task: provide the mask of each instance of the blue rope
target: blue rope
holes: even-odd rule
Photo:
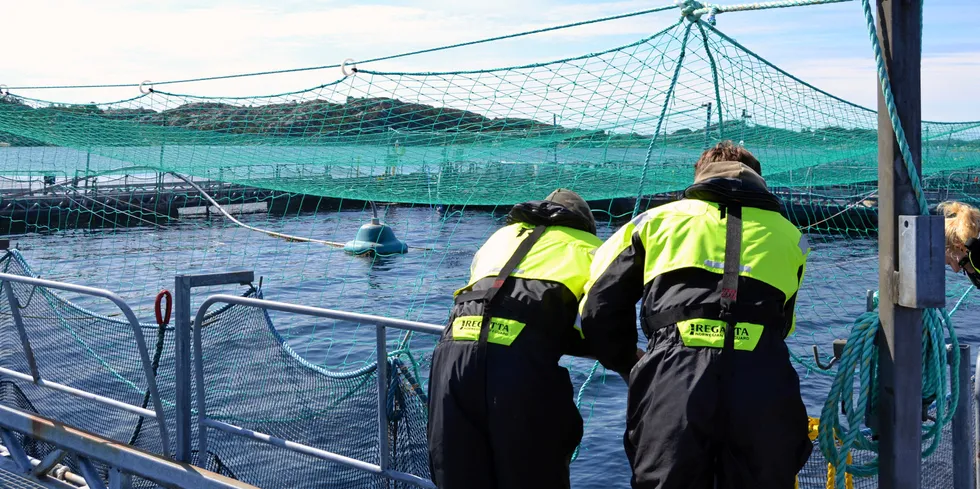
[[[632,217],[639,215],[644,186],[653,149],[666,115],[670,100],[676,85],[686,52],[687,43],[693,24],[687,24],[671,83],[666,93],[661,112],[655,131],[651,139],[645,158],[638,187],[637,194]],[[679,25],[680,21],[672,27]]]
[[[699,2],[695,0],[677,0],[677,4],[682,10],[682,17],[694,22],[704,15],[708,13],[707,23],[713,26],[715,25],[715,14],[720,13],[742,11],[748,11],[781,8],[807,6],[846,2],[854,0],[783,0],[768,2],[761,2],[731,5],[725,6]]]
[[[852,329],[839,364],[837,373],[820,416],[819,445],[823,454],[836,468],[836,487],[844,487],[846,473],[858,476],[870,476],[877,473],[878,457],[865,464],[847,463],[847,457],[851,450],[865,450],[877,453],[878,445],[861,426],[869,401],[873,410],[877,405],[877,390],[870,388],[878,374],[877,365],[878,351],[874,342],[880,327],[878,312],[872,311],[859,316]],[[950,422],[959,399],[957,375],[960,359],[957,337],[951,321],[951,314],[956,311],[970,289],[968,289],[949,314],[944,309],[930,308],[923,312],[922,355],[922,399],[935,399],[936,412],[935,421],[923,423],[921,438],[929,444],[922,452],[923,459],[934,453],[939,443],[943,426]],[[929,209],[907,140],[899,117],[878,38],[869,0],[861,0],[874,53],[879,78],[889,117],[918,205],[920,215],[929,215]],[[853,398],[853,389],[855,370],[859,372],[859,391],[856,405]],[[847,420],[847,429],[842,426],[837,411],[838,405],[843,405]],[[947,362],[945,337],[947,332],[952,350],[951,361]],[[947,368],[951,369],[951,380],[947,381]],[[874,295],[875,309],[878,304],[878,293]],[[841,439],[839,449],[835,438]]]
[[[718,139],[724,139],[723,115],[722,104],[720,94],[720,86],[716,63],[713,55],[712,55],[708,37],[700,21],[697,25],[702,37],[706,54],[709,61],[712,74],[712,78],[714,86],[718,120]]]
[[[581,411],[581,404],[584,393],[587,388],[591,383],[597,370],[600,365],[600,361],[596,361],[593,365],[586,379],[578,391],[575,403],[577,409]],[[576,460],[579,454],[581,446],[581,442],[576,448],[571,458],[572,463]]]
[[[891,124],[900,148],[901,153],[918,203],[921,215],[928,215],[928,203],[923,193],[921,181],[917,172],[913,165],[913,159],[897,110],[882,52],[876,31],[875,22],[870,5],[869,0],[862,0],[863,7],[868,26],[876,63],[879,80],[885,100]],[[921,35],[921,23],[920,25],[920,37]]]
[[[383,61],[452,49],[531,35],[615,20],[645,15],[675,8],[674,4],[633,12],[527,31],[454,44],[419,50],[364,60],[358,63],[362,64]],[[342,64],[331,64],[318,66],[215,76],[173,80],[151,83],[155,86],[258,76],[340,68]],[[118,84],[69,85],[31,86],[21,86],[7,87],[8,90],[69,89],[88,88],[134,88],[140,85],[136,83],[122,83]]]

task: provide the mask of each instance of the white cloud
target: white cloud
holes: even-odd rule
[[[37,0],[30,2],[7,2],[4,6],[5,27],[0,32],[0,45],[5,46],[0,84],[17,85],[124,83],[270,70],[337,63],[346,58],[361,59],[472,40],[649,8],[651,2],[638,0],[568,4],[557,0],[496,0],[492,2],[462,2],[451,0],[375,3],[281,0],[275,3],[252,1],[194,1],[141,3],[119,0]],[[719,15],[719,28],[778,66],[824,90],[864,106],[875,107],[874,67],[858,6],[854,4]],[[595,52],[636,40],[661,30],[677,20],[676,10],[544,34],[526,38],[377,63],[373,69],[417,71],[509,66]],[[978,52],[927,56],[923,63],[923,113],[928,119],[980,119],[980,103],[967,96],[979,74]],[[171,91],[209,95],[245,95],[283,92],[318,85],[340,77],[338,69],[167,87]],[[115,90],[70,90],[24,92],[32,96],[77,102],[133,97],[134,88]]]
[[[922,106],[922,117],[927,120],[946,121],[971,121],[980,120],[980,104],[975,97],[971,97],[980,74],[980,52],[949,55],[925,56],[922,61],[921,76]],[[821,89],[844,99],[872,109],[876,109],[878,93],[875,61],[869,57],[811,59],[781,67],[796,76]]]

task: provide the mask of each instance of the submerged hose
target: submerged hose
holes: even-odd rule
[[[308,242],[322,244],[334,247],[343,248],[344,244],[335,242],[310,238],[299,237],[262,229],[247,225],[238,220],[229,213],[219,204],[203,189],[195,183],[182,175],[172,172],[168,172],[172,175],[180,179],[195,189],[227,218],[239,226],[253,231],[260,232],[267,235],[284,239],[291,241]]]
[[[182,175],[172,172],[168,172],[185,182],[196,190],[209,202],[218,209],[220,213],[237,225],[244,228],[271,236],[284,239],[290,241],[316,243],[338,248],[344,248],[344,243],[295,236],[259,228],[245,224],[238,220],[229,213],[219,204],[203,189],[195,183]],[[424,251],[435,251],[435,248],[409,246],[409,248]],[[370,201],[375,218],[377,218],[377,212],[374,202]]]

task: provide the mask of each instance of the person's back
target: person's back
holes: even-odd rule
[[[446,330],[434,352],[430,380],[430,403],[428,435],[432,479],[441,489],[474,488],[568,487],[568,460],[582,437],[582,420],[574,404],[572,387],[567,370],[557,365],[562,354],[583,355],[584,345],[580,331],[574,327],[579,299],[588,276],[592,252],[602,243],[595,235],[595,223],[585,201],[570,191],[558,190],[545,200],[517,204],[508,215],[508,225],[494,233],[474,256],[469,283],[455,294],[455,303]]]
[[[713,488],[768,488],[790,488],[813,448],[807,436],[808,419],[800,396],[798,379],[783,339],[795,326],[795,297],[802,279],[808,247],[802,234],[780,214],[780,202],[767,190],[759,168],[718,156],[700,161],[694,184],[685,191],[685,199],[646,211],[618,231],[597,251],[582,307],[582,328],[593,352],[606,367],[629,376],[630,391],[624,444],[634,472],[634,488]],[[646,353],[637,361],[635,303],[642,298],[640,326],[649,340]],[[741,152],[720,144],[715,153]]]

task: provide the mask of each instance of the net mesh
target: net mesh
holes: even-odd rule
[[[83,152],[32,170],[74,179],[80,170],[96,174],[134,173],[140,167],[307,195],[401,203],[507,205],[544,194],[561,185],[579,187],[585,199],[605,199],[655,194],[685,188],[692,177],[691,162],[706,144],[725,137],[744,142],[764,163],[770,185],[800,187],[863,183],[876,180],[876,113],[829,95],[781,71],[709,25],[678,23],[648,38],[596,54],[527,66],[465,72],[399,73],[362,68],[355,74],[308,90],[260,97],[217,98],[153,91],[130,100],[69,106],[10,94],[0,106],[0,131],[43,143]],[[924,167],[928,175],[976,166],[980,153],[980,123],[925,123]],[[504,188],[492,184],[503,180],[514,183]],[[78,164],[85,154],[87,168]]]
[[[272,325],[270,318],[262,309],[235,307],[211,324],[204,324],[202,339],[206,398],[209,418],[378,465],[377,363],[347,372],[332,372],[308,362],[294,352]],[[352,468],[320,461],[315,458],[213,429],[209,433],[208,446],[244,480],[260,487],[292,487],[306,485],[321,487],[389,487],[390,483],[380,477]],[[387,363],[390,401],[385,411],[392,469],[428,477],[427,453],[425,447],[426,404],[423,392],[413,387],[415,375],[397,356]]]
[[[817,344],[826,363],[833,338],[845,338],[854,319],[865,310],[865,291],[877,288],[877,113],[833,96],[783,71],[708,24],[677,23],[636,42],[574,58],[487,70],[407,73],[384,70],[384,63],[366,63],[353,74],[307,90],[252,97],[208,97],[154,90],[131,99],[75,105],[8,93],[0,103],[0,170],[0,229],[13,235],[20,252],[48,278],[109,288],[123,297],[142,317],[150,317],[153,297],[181,272],[247,269],[264,278],[263,294],[272,299],[442,324],[450,311],[452,291],[466,283],[474,251],[500,226],[512,203],[542,198],[559,186],[574,189],[591,203],[603,240],[635,212],[672,199],[693,180],[693,163],[704,148],[724,138],[740,142],[760,159],[769,186],[785,201],[787,216],[807,234],[814,248],[798,301],[797,333],[789,340],[810,414],[817,417],[832,379],[816,366],[811,347]],[[374,327],[231,308],[216,317],[205,333],[209,408],[218,419],[369,461],[377,461]],[[586,487],[608,487],[608,473],[629,473],[620,444],[625,395],[620,379],[587,360],[564,357],[587,428],[571,474]],[[980,204],[980,122],[923,122],[923,183],[931,205],[950,198]],[[434,337],[391,335],[388,344],[400,346],[389,365],[396,381],[420,387],[394,389],[403,406],[389,430],[396,467],[424,477],[424,394]],[[380,481],[277,449],[251,444],[210,429],[211,452],[238,477],[251,482],[290,480],[294,463],[316,482],[373,485]],[[382,220],[411,248],[404,256],[353,256],[340,249],[371,217],[374,201]],[[136,390],[95,363],[88,382],[120,389],[136,404],[143,400],[133,358],[112,350],[105,354]],[[954,318],[958,324],[972,324],[978,305],[966,282],[949,272],[948,303],[963,299]],[[172,401],[172,335],[167,329],[159,368],[161,394]],[[805,473],[826,479],[826,466],[817,449]],[[84,296],[70,300],[96,315],[114,312]],[[198,184],[239,221],[234,223],[180,176]],[[60,359],[56,373],[88,359],[81,353]],[[106,423],[107,435],[125,438],[124,424]],[[128,348],[121,338],[106,337],[99,348]],[[153,429],[142,428],[138,443],[153,448]],[[18,345],[6,322],[0,341]],[[115,323],[85,319],[101,328],[121,331]],[[157,326],[147,326],[144,334],[153,349]],[[195,289],[192,302],[198,304],[210,291]]]
[[[371,463],[378,464],[377,421],[377,363],[349,372],[333,373],[305,361],[288,346],[264,310],[239,306],[225,306],[211,311],[202,323],[202,346],[207,407],[209,418]],[[147,388],[128,381],[116,357],[129,359],[130,376],[144,379],[137,354],[124,348],[135,349],[129,324],[84,310],[45,287],[29,287],[17,295],[36,361],[46,380],[58,382],[135,405],[147,406]],[[320,463],[314,458],[212,429],[207,460],[195,455],[195,464],[261,487],[290,487],[313,483],[327,487],[392,487],[386,479],[351,468]],[[0,403],[26,411],[40,414],[155,453],[164,453],[155,421],[39,387],[29,382],[4,380],[0,384]],[[389,401],[385,411],[392,469],[428,476],[425,442],[426,400],[417,382],[418,372],[407,352],[393,354],[388,362]],[[176,384],[173,328],[140,325],[157,339],[149,344],[157,368],[156,377],[170,433],[174,433]],[[0,366],[28,373],[23,346],[10,320],[9,301],[0,300],[7,308],[3,328],[5,349]],[[4,273],[35,276],[20,254],[14,250],[3,257]],[[40,459],[54,448],[44,443],[27,439],[25,448],[30,456]],[[99,345],[79,352],[66,337]],[[50,306],[45,317],[32,307],[34,297]],[[61,377],[46,372],[85,372],[85,377]],[[64,464],[78,472],[77,462],[71,456]],[[245,296],[263,297],[258,290],[250,289]],[[150,481],[139,481],[138,487],[152,487]],[[50,354],[61,351],[60,364]],[[198,435],[195,431],[193,445],[198,446]]]

